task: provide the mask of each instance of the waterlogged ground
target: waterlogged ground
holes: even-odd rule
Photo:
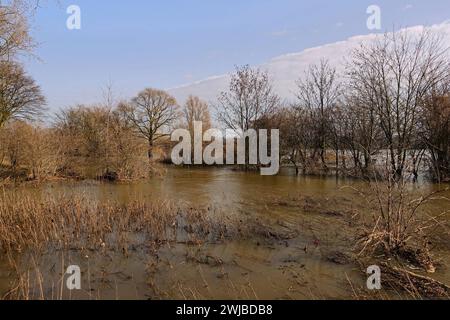
[[[138,245],[127,248],[74,250],[59,253],[49,249],[37,257],[23,251],[15,257],[21,263],[15,271],[4,256],[0,258],[0,294],[4,297],[17,281],[17,269],[23,272],[31,298],[110,299],[308,299],[354,298],[354,288],[364,287],[365,282],[360,266],[347,259],[355,245],[356,221],[368,205],[356,191],[368,189],[363,182],[330,178],[295,177],[289,170],[276,177],[261,176],[256,173],[245,173],[222,169],[168,169],[165,175],[151,180],[125,184],[108,184],[96,182],[65,182],[51,183],[38,187],[27,187],[3,191],[32,196],[38,199],[48,197],[83,197],[102,202],[115,201],[126,204],[136,200],[168,199],[184,205],[206,208],[211,213],[236,217],[243,224],[255,221],[268,228],[245,237],[216,242],[191,243],[187,242],[167,243],[156,249]],[[436,250],[440,260],[435,278],[449,284],[450,249],[444,240]],[[68,291],[63,272],[69,265],[79,265],[82,272],[82,291]],[[439,187],[422,183],[413,187],[419,193],[426,193]],[[439,202],[431,211],[445,210]]]

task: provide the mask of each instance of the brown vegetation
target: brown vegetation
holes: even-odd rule
[[[137,201],[126,204],[114,202],[100,203],[85,197],[70,198],[66,197],[57,198],[45,197],[41,200],[31,197],[23,197],[12,194],[1,194],[0,199],[0,250],[8,254],[30,250],[37,252],[50,249],[57,250],[82,250],[108,248],[114,249],[120,248],[125,254],[130,246],[142,246],[147,247],[155,244],[172,243],[216,243],[229,239],[256,237],[259,233],[264,238],[285,239],[287,235],[271,229],[255,218],[226,215],[211,208],[198,208],[163,200],[152,200],[151,202]]]
[[[386,289],[405,292],[414,299],[429,298],[448,298],[450,293],[449,288],[444,284],[422,274],[426,273],[433,274],[441,267],[432,252],[432,248],[438,244],[440,240],[436,239],[436,235],[442,235],[448,240],[449,229],[447,223],[450,212],[445,205],[450,199],[440,195],[444,190],[435,191],[420,197],[415,197],[411,195],[405,182],[397,183],[389,170],[383,183],[376,181],[371,184],[370,193],[358,192],[368,205],[366,209],[371,212],[371,216],[367,217],[365,209],[360,215],[361,219],[360,228],[355,249],[358,259],[362,264],[364,274],[366,266],[375,264],[382,267],[382,286]],[[444,208],[436,211],[436,206]],[[420,273],[414,273],[416,269]]]
[[[104,107],[85,107],[79,106],[62,112],[58,115],[53,129],[55,133],[56,143],[59,147],[60,161],[57,172],[60,176],[82,178],[89,177],[110,180],[121,180],[138,179],[149,175],[149,165],[145,155],[147,150],[144,141],[135,136],[133,127],[128,123],[119,109],[108,109]]]
[[[285,162],[294,166],[297,172],[354,176],[367,179],[373,187],[370,194],[361,194],[370,204],[363,213],[371,212],[371,219],[363,221],[358,250],[360,258],[382,257],[384,261],[395,258],[431,273],[437,268],[428,248],[430,232],[446,226],[440,220],[449,211],[425,215],[422,209],[438,197],[435,193],[416,199],[409,196],[406,183],[409,173],[417,181],[421,167],[426,166],[433,181],[442,182],[450,180],[450,67],[448,51],[438,37],[426,30],[418,38],[401,31],[386,34],[370,45],[364,45],[354,51],[343,75],[338,75],[326,60],[311,66],[298,84],[297,101],[291,105],[285,105],[274,91],[268,73],[247,66],[239,67],[231,77],[230,87],[218,97],[217,119],[227,128],[237,133],[251,129],[280,129],[282,158]],[[147,88],[128,101],[115,103],[110,99],[104,104],[74,107],[59,112],[52,123],[42,124],[34,122],[42,116],[46,102],[40,88],[25,71],[17,56],[33,47],[27,22],[27,9],[24,1],[14,0],[9,5],[0,7],[0,182],[8,179],[39,180],[55,177],[84,179],[125,180],[147,177],[151,172],[158,144],[168,144],[167,137],[182,115],[174,97],[162,90]],[[213,243],[240,236],[261,237],[265,239],[286,240],[296,237],[297,233],[278,233],[266,227],[259,221],[244,221],[216,215],[208,209],[197,209],[162,201],[150,203],[137,202],[125,205],[114,203],[98,203],[84,199],[54,199],[6,198],[0,194],[0,248],[12,259],[12,254],[51,248],[55,250],[120,249],[125,254],[135,245],[154,248],[163,243]],[[404,291],[427,295],[439,291],[444,296],[449,289],[432,280],[395,266],[385,271]],[[193,130],[193,121],[203,121],[205,131],[211,126],[208,104],[195,97],[189,97],[184,108],[185,123],[180,125]],[[341,217],[341,212],[328,210],[318,212],[330,218]],[[328,260],[337,263],[345,262],[345,256],[334,253]],[[303,198],[303,210],[314,207],[314,202]],[[299,205],[296,200],[282,201],[279,206]]]

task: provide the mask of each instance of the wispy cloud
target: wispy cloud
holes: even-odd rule
[[[281,30],[275,31],[270,33],[271,36],[276,37],[283,37],[287,35],[289,34],[287,33],[289,33],[287,29],[286,28]]]
[[[413,8],[413,5],[412,4],[408,4],[404,6],[403,10],[409,10]]]
[[[263,64],[259,65],[262,69],[267,70],[273,81],[273,85],[276,92],[283,98],[288,100],[296,98],[292,95],[297,89],[296,82],[305,72],[311,64],[317,64],[322,59],[328,60],[332,66],[336,67],[338,73],[345,74],[345,60],[353,50],[361,46],[362,43],[371,43],[384,35],[367,34],[352,37],[336,42],[331,43],[297,52],[276,57]],[[211,103],[215,103],[220,92],[227,89],[229,85],[229,74],[213,77],[200,81],[169,90],[179,101],[184,101],[190,94],[194,94]],[[427,26],[441,35],[442,35],[445,47],[450,45],[450,21],[442,24]],[[423,31],[424,25],[403,29],[412,36],[419,36]],[[296,35],[295,30],[290,29],[289,36]],[[315,30],[320,33],[320,28]],[[310,32],[314,32],[313,28]]]
[[[344,26],[344,23],[342,22],[337,22],[336,25],[336,27],[340,28]]]

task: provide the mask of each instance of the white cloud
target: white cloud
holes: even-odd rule
[[[275,31],[270,33],[271,36],[276,37],[282,37],[288,35],[288,33],[287,29],[282,29],[284,30]]]
[[[302,52],[287,54],[277,57],[260,66],[263,69],[268,71],[273,81],[276,92],[282,97],[288,100],[294,99],[294,94],[296,87],[296,81],[302,77],[310,64],[317,63],[322,59],[328,59],[331,65],[335,66],[338,72],[343,72],[345,59],[349,57],[350,52],[362,43],[372,41],[382,35],[378,34],[369,34],[367,35],[355,36],[342,41],[304,50]],[[210,102],[216,101],[218,95],[223,91],[227,89],[229,81],[229,75],[219,75],[193,83],[170,89],[169,90],[180,102],[184,101],[190,94],[196,95]],[[450,22],[446,22],[441,24],[432,26],[430,28],[441,33],[446,44],[450,47]],[[413,34],[418,34],[423,30],[424,26],[416,26],[404,30]]]
[[[403,10],[409,10],[413,8],[413,5],[412,4],[408,4],[404,6]]]

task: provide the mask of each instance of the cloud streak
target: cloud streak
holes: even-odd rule
[[[367,35],[354,36],[346,40],[308,49],[301,52],[282,55],[274,58],[268,62],[258,66],[268,72],[273,82],[275,91],[283,98],[289,101],[295,98],[294,92],[296,91],[296,81],[302,77],[310,64],[318,63],[322,59],[328,59],[331,65],[336,67],[337,71],[343,73],[346,60],[354,49],[358,47],[363,43],[369,43],[382,35],[378,34],[369,34]],[[169,90],[182,104],[190,94],[195,95],[214,104],[221,91],[227,90],[230,77],[229,75],[219,75],[197,82],[170,89]],[[435,31],[442,34],[443,40],[450,48],[450,21],[429,27]],[[422,26],[416,26],[402,30],[417,35],[426,27]]]

